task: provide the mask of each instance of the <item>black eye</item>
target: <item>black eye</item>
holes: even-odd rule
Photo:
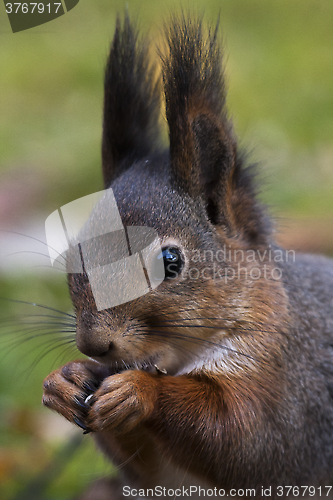
[[[165,272],[165,279],[173,279],[177,277],[181,271],[184,263],[181,251],[175,247],[164,247],[161,254],[159,258],[163,257],[164,266]]]

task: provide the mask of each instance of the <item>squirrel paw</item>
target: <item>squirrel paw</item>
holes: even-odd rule
[[[92,361],[88,360],[78,360],[67,364],[51,373],[44,381],[43,387],[44,389],[42,403],[47,407],[58,412],[71,422],[76,424],[86,432],[92,431],[87,423],[87,416],[90,409],[91,399],[89,402],[88,397],[96,391],[107,374],[103,374],[101,369]]]
[[[91,408],[87,420],[89,428],[95,431],[111,430],[118,434],[124,434],[130,431],[143,421],[149,417],[153,411],[157,397],[157,381],[156,376],[137,370],[128,370],[122,373],[113,375],[104,380],[100,388],[94,394]]]

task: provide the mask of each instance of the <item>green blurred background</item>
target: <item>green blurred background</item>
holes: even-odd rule
[[[29,239],[12,234],[7,231],[39,235],[45,219],[53,210],[77,198],[101,189],[100,152],[103,70],[117,15],[127,9],[155,44],[160,41],[162,24],[173,11],[180,11],[179,2],[150,0],[133,1],[81,0],[75,8],[55,21],[20,33],[11,33],[4,5],[0,6],[0,297],[44,304],[65,311],[71,311],[64,275],[46,273],[32,266],[18,265],[12,255]],[[228,104],[241,145],[251,151],[253,161],[258,161],[263,186],[260,197],[268,204],[280,230],[279,241],[293,248],[333,254],[333,0],[197,0],[183,3],[183,9],[205,14],[206,19],[214,23],[219,14],[225,42],[226,72],[229,90]],[[76,356],[75,348],[47,351],[56,345],[51,334],[25,342],[33,333],[29,321],[40,322],[35,333],[41,325],[43,310],[34,306],[2,300],[0,304],[1,323],[0,330],[0,499],[64,499],[76,497],[95,478],[109,473],[111,468],[96,451],[89,436],[84,437],[50,412],[41,408],[42,379],[53,369]]]

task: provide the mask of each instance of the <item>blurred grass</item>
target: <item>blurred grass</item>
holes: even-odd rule
[[[23,226],[39,212],[46,216],[64,203],[101,189],[100,152],[103,70],[117,15],[127,9],[154,42],[161,39],[161,23],[173,10],[180,11],[177,1],[157,2],[142,0],[139,7],[135,1],[81,0],[75,9],[52,23],[21,33],[11,34],[2,3],[0,7],[0,179],[11,179],[12,190],[11,195],[19,207],[15,220],[8,213],[0,223],[0,227]],[[260,160],[262,176],[266,184],[260,196],[281,217],[315,217],[333,221],[333,29],[333,2],[329,0],[279,0],[272,2],[261,0],[197,0],[190,3],[190,10],[205,14],[206,18],[214,22],[220,13],[226,49],[226,72],[229,89],[228,105],[242,145],[249,147],[255,160]],[[2,355],[0,367],[0,463],[1,499],[13,498],[43,471],[42,463],[57,460],[57,454],[65,442],[37,434],[43,376],[62,363],[55,351],[41,360],[29,375],[29,368],[40,351],[28,343],[17,346],[11,351],[1,344]],[[1,297],[38,302],[66,311],[71,309],[64,277],[56,279],[28,274],[21,276],[16,273],[0,276]],[[66,499],[83,489],[93,476],[105,473],[105,463],[95,465],[96,456],[88,436],[84,444],[39,498],[46,499]],[[0,318],[13,317],[13,324],[17,324],[20,314],[34,314],[36,308],[0,301]],[[17,187],[25,184],[24,171],[38,188],[29,206],[21,205]],[[42,421],[46,421],[50,412],[44,411]],[[37,457],[37,470],[31,457]],[[13,332],[4,337],[17,338]],[[30,418],[31,426],[22,424]]]
[[[333,3],[329,0],[295,0],[291,3],[285,0],[268,3],[261,0],[231,0],[223,2],[201,1],[192,2],[193,10],[206,13],[206,18],[214,20],[220,12],[227,54],[227,77],[229,84],[229,109],[234,118],[237,132],[244,142],[257,150],[256,155],[264,161],[273,183],[264,200],[282,206],[285,210],[298,211],[297,202],[299,196],[301,212],[307,209],[302,200],[309,195],[310,213],[326,214],[328,206],[317,203],[321,189],[333,185],[332,165],[333,101],[331,89],[333,78]],[[50,24],[27,32],[3,35],[1,51],[0,141],[1,169],[6,170],[29,163],[45,179],[47,193],[41,203],[55,206],[101,187],[99,144],[101,131],[102,73],[117,11],[124,12],[125,2],[81,1],[74,10]],[[160,38],[161,20],[171,12],[176,2],[155,3],[145,0],[138,7],[135,2],[127,2],[128,10],[139,18],[140,25],[149,32],[152,39]],[[284,189],[292,184],[292,196]]]

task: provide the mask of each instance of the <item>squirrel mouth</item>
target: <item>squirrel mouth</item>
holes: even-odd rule
[[[147,360],[139,361],[132,362],[128,363],[123,360],[119,362],[114,362],[105,364],[105,368],[106,368],[108,372],[108,376],[117,374],[122,373],[128,370],[138,370],[153,374],[157,374],[166,375],[168,374],[167,370],[159,365],[158,355]],[[103,364],[100,359],[98,361],[99,363]]]

